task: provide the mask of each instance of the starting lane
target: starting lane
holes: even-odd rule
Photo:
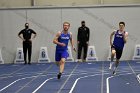
[[[84,92],[90,93],[94,92],[99,93],[106,93],[106,91],[108,91],[107,93],[123,93],[124,91],[128,93],[138,93],[135,91],[139,91],[140,87],[137,85],[139,84],[137,79],[133,73],[132,72],[127,63],[121,63],[119,66],[118,70],[119,70],[117,75],[113,76],[108,68],[109,64],[107,63],[106,62],[104,66],[103,63],[105,62],[97,62],[95,63],[66,63],[65,68],[65,70],[60,80],[57,80],[57,76],[56,78],[59,69],[58,68],[55,64],[48,70],[43,74],[39,72],[38,72],[38,66],[40,70],[41,69],[40,65],[31,67],[33,66],[31,64],[30,68],[32,73],[31,74],[29,70],[30,75],[29,78],[24,79],[20,78],[21,80],[18,81],[13,84],[2,92],[5,93],[9,91],[12,93],[23,93],[27,92],[34,93],[47,93],[45,92],[54,93],[86,93]],[[31,77],[35,75],[35,71],[36,72],[42,74],[38,76],[36,75],[35,77]],[[20,72],[20,75],[24,69],[21,71],[16,72],[18,73]],[[130,90],[128,89],[132,90],[131,92],[125,90]],[[14,75],[19,75],[15,73],[14,73]],[[108,82],[106,82],[106,81],[108,77]],[[32,70],[36,68],[37,70]],[[134,69],[137,70],[138,72],[138,69]],[[36,77],[37,76],[39,78],[36,78]],[[133,69],[135,67],[134,65]],[[139,77],[139,75],[136,76]],[[48,64],[47,67],[49,66]],[[44,68],[45,70],[45,65]],[[27,67],[26,70],[27,72]],[[7,79],[8,81],[8,76]],[[76,66],[77,64],[77,68]]]
[[[137,91],[140,91],[140,85],[135,76],[133,73],[127,73],[125,74],[120,74],[115,76],[111,76],[106,79],[107,89],[107,93],[140,93]]]

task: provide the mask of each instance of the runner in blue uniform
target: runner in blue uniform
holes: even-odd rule
[[[113,64],[113,62],[112,64],[115,55],[116,55],[116,59],[115,66],[113,72],[113,74],[117,74],[115,73],[117,66],[118,68],[120,58],[121,58],[124,46],[124,45],[127,41],[128,37],[128,32],[124,31],[125,25],[125,23],[124,22],[120,22],[119,25],[119,30],[115,31],[112,32],[110,36],[110,40],[111,50],[111,60],[109,69],[111,69]],[[114,40],[112,43],[113,34],[114,36]]]
[[[74,47],[74,43],[72,37],[72,33],[70,32],[68,32],[70,25],[70,23],[66,22],[64,22],[63,25],[63,30],[58,32],[55,37],[53,41],[54,44],[58,44],[56,46],[55,59],[57,63],[58,61],[59,67],[59,72],[57,76],[58,79],[60,79],[63,72],[64,71],[65,61],[66,60],[68,56],[68,52],[67,52],[69,40],[70,40],[73,50],[75,50],[76,51]]]

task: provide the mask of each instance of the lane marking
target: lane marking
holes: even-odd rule
[[[54,79],[54,77],[52,78],[50,78],[46,80],[39,86],[31,93],[36,93],[45,83],[52,79]]]
[[[103,93],[104,86],[103,88],[104,82],[104,61],[102,64],[102,68],[101,72],[102,72],[101,85],[101,93]]]
[[[27,83],[16,91],[15,93],[18,93],[28,85],[33,81],[43,74],[45,73],[46,75],[46,72],[50,69],[51,69],[53,64],[52,64],[47,68],[46,68],[43,72],[39,74],[35,77],[32,79]]]
[[[128,61],[127,63],[128,65],[135,76],[137,76],[136,73]]]
[[[74,72],[78,66],[80,64],[76,64],[76,65],[72,71],[69,76],[66,80],[58,91],[57,93],[60,93],[61,91],[64,87]]]
[[[13,72],[12,72],[9,74],[4,74],[0,75],[1,76],[6,75],[10,75],[9,76],[19,71],[26,67],[27,66],[23,66],[23,67],[18,69]],[[1,78],[1,77],[0,76],[0,78]],[[7,76],[7,77],[8,77],[8,76]]]
[[[106,87],[106,93],[110,93],[109,90],[110,90],[109,87],[110,89],[109,84],[109,79],[115,76],[110,76],[112,77],[108,77],[106,80],[106,85],[107,89]]]
[[[140,84],[140,78],[138,73],[138,76],[132,67],[129,62],[127,62],[134,75],[136,76],[136,78]]]
[[[132,73],[126,73],[124,74],[116,75],[108,77],[106,80],[106,85],[107,89],[106,87],[106,93],[110,93],[110,87],[109,80],[112,78],[124,75],[134,74]]]
[[[0,89],[0,93],[1,92],[14,84],[19,81],[22,80],[29,78],[33,78],[33,77],[36,78],[40,75],[42,74],[40,74],[36,76],[27,77],[19,79],[16,80],[4,87],[5,88]],[[53,65],[50,65],[47,69],[51,68],[49,67]],[[24,68],[25,66],[24,67],[18,70],[18,71]],[[30,80],[32,81],[34,79]],[[27,82],[26,86],[28,84]],[[21,89],[20,87],[19,91]],[[15,70],[14,72],[16,72]],[[24,85],[23,87],[25,87]],[[45,69],[45,71],[46,71],[46,70]],[[44,72],[44,71],[43,70],[43,72]],[[7,77],[8,77],[8,76],[7,75]]]
[[[76,85],[79,80],[85,78],[92,77],[100,75],[103,75],[101,74],[93,74],[95,75],[90,75],[77,78],[74,83],[72,87],[69,92],[70,93],[72,93]],[[108,74],[110,73],[106,73],[104,74]]]
[[[37,77],[38,76],[33,76],[31,77],[27,77],[19,79],[18,79],[14,81],[8,85],[1,89],[0,88],[0,92],[1,92],[9,87],[15,83],[21,80],[23,80],[29,78]]]

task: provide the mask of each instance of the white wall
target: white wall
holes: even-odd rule
[[[48,48],[49,56],[52,62],[54,60],[55,46],[52,42],[53,39],[55,35],[62,27],[62,22],[67,21],[71,22],[71,26],[70,30],[73,34],[74,39],[76,42],[77,30],[80,25],[81,20],[85,20],[86,21],[86,25],[90,28],[91,32],[90,39],[90,45],[94,45],[96,49],[97,57],[101,60],[107,60],[108,55],[109,51],[109,38],[110,34],[113,30],[113,28],[118,28],[118,23],[123,20],[126,24],[126,29],[129,33],[129,38],[124,50],[121,61],[122,60],[128,60],[132,59],[135,44],[136,44],[140,43],[140,36],[139,38],[140,32],[139,33],[140,25],[139,27],[140,21],[140,7],[93,7],[91,8],[55,8],[33,9],[26,9],[4,10],[0,10],[0,47],[2,50],[3,59],[4,59],[6,63],[10,63],[14,61],[15,56],[17,47],[22,47],[22,43],[20,39],[17,36],[18,32],[25,27],[24,26],[24,25],[26,21],[26,12],[27,14],[29,24],[30,22],[30,27],[36,31],[37,33],[37,37],[33,42],[33,50],[32,61],[37,62],[37,61],[39,54],[39,48],[42,46],[47,46]],[[74,58],[76,58],[76,55],[73,51]]]
[[[24,7],[35,6],[33,5],[38,6],[71,6],[86,5],[97,5],[112,4],[139,4],[140,2],[140,0],[0,0],[0,7],[10,8],[11,7]]]

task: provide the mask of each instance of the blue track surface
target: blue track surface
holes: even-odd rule
[[[0,93],[140,93],[140,62],[132,61],[125,61],[120,63],[116,75],[112,75],[112,71],[108,69],[109,65],[109,62],[101,61],[103,62],[80,63],[72,62],[66,63],[64,72],[61,79],[59,81],[56,77],[59,69],[58,68],[54,63],[38,64],[25,65],[21,64],[8,64],[0,65]]]

